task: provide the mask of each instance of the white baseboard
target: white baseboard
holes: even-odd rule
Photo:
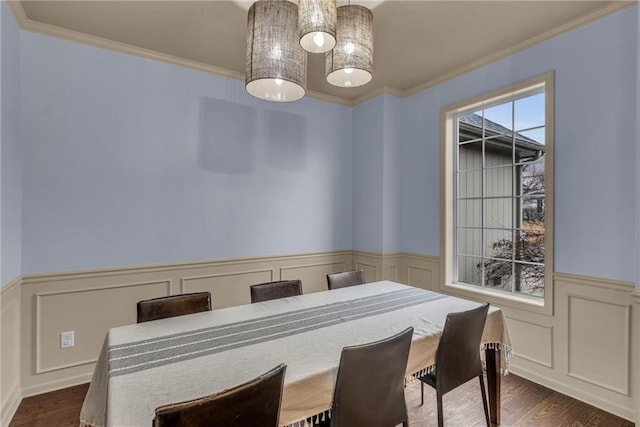
[[[0,424],[1,427],[8,427],[20,404],[22,399],[19,384],[16,384],[12,389],[7,392],[3,392],[3,399],[1,411]]]
[[[516,375],[546,387],[560,393],[564,394],[625,419],[633,422],[635,419],[635,411],[627,407],[623,406],[594,394],[587,392],[583,389],[576,388],[552,378],[530,370],[513,363],[509,371]]]
[[[22,388],[22,397],[24,398],[62,389],[90,382],[92,377],[92,372],[79,375],[42,383],[33,386]]]

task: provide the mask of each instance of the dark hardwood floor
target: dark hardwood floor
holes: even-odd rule
[[[632,427],[633,423],[511,374],[502,380],[502,426],[538,426],[542,427],[579,426]],[[77,427],[81,406],[89,384],[85,384],[58,391],[23,399],[9,427],[17,427],[32,426],[36,427],[71,426]],[[471,381],[443,397],[445,425],[467,427],[485,425],[478,381]],[[425,405],[420,407],[420,382],[414,382],[407,387],[406,394],[410,426],[425,427],[437,425],[435,393],[429,386],[425,387]]]

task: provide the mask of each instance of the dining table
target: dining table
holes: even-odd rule
[[[412,326],[414,330],[407,364],[405,382],[409,384],[434,369],[436,352],[447,314],[477,308],[480,303],[390,281],[380,281],[367,284],[238,306],[113,328],[107,332],[80,415],[80,426],[85,427],[152,427],[156,407],[214,394],[248,381],[283,363],[287,365],[280,414],[280,425],[302,427],[312,425],[329,414],[341,352],[343,347],[379,341]],[[491,305],[481,339],[487,373],[491,423],[500,423],[500,376],[508,370],[511,351],[511,342],[503,311]]]

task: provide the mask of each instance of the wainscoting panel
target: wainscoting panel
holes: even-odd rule
[[[351,262],[346,260],[335,262],[326,262],[311,264],[286,266],[280,268],[281,280],[292,280],[297,279],[301,280],[304,294],[323,291],[327,290],[327,282],[326,275],[331,273],[350,269]]]
[[[253,283],[285,279],[302,279],[304,293],[325,291],[327,273],[359,268],[364,270],[366,282],[389,279],[442,293],[440,262],[438,257],[406,253],[378,254],[358,250],[285,256],[248,258],[168,265],[26,276],[13,285],[2,289],[1,313],[2,349],[0,356],[3,427],[22,397],[49,391],[88,381],[106,332],[109,328],[135,322],[135,304],[138,300],[162,295],[207,290],[212,292],[214,309],[250,302],[248,286]],[[513,306],[502,306],[507,319],[514,347],[511,369],[514,373],[630,420],[637,421],[640,404],[639,334],[640,328],[640,299],[631,283],[557,273],[554,277],[555,310],[553,314],[536,312]],[[59,349],[59,333],[68,330],[75,331],[76,347],[64,350]],[[477,297],[500,305],[485,295]]]
[[[631,338],[632,295],[634,288],[633,283],[558,273],[554,273],[555,311],[552,319],[554,330],[554,369],[548,374],[541,370],[535,371],[539,375],[544,375],[548,381],[542,383],[578,399],[630,420],[635,420],[635,406],[631,388],[631,353],[632,345]]]
[[[386,258],[382,255],[369,252],[359,251],[354,251],[353,258],[354,269],[359,270],[363,270],[364,274],[365,282],[370,282],[388,279],[384,274],[384,260]]]
[[[423,256],[411,254],[407,254],[405,257],[406,261],[406,281],[409,285],[435,291],[439,291],[439,277],[440,263],[439,258],[427,256]]]
[[[10,298],[3,298],[3,326],[12,324],[11,318],[16,317],[14,336],[8,328],[7,337],[17,342],[13,353],[9,352],[3,337],[2,364],[11,374],[3,375],[3,397],[12,386],[4,384],[14,376],[17,391],[25,397],[89,381],[108,328],[136,323],[136,304],[139,300],[186,292],[211,291],[214,310],[250,302],[249,284],[292,278],[301,278],[305,293],[326,290],[326,274],[335,271],[353,269],[352,251],[281,256],[248,258],[153,266],[24,276],[15,288],[17,312],[4,305]],[[75,347],[60,349],[60,332],[74,331]]]
[[[521,320],[507,316],[507,322],[512,340],[514,357],[518,357],[548,368],[553,368],[553,328]]]
[[[409,266],[407,274],[408,274],[408,284],[412,286],[419,287],[426,289],[433,289],[433,271],[429,269],[422,268],[413,266]]]
[[[136,323],[136,303],[140,300],[169,295],[171,290],[171,280],[121,284],[120,285],[48,292],[34,293],[35,307],[36,347],[35,345],[36,367],[35,372],[38,374],[95,362],[108,328],[98,330],[97,325],[121,326]],[[75,343],[74,347],[61,349],[60,344],[60,334],[66,331],[74,331]],[[110,307],[101,311],[100,307]]]
[[[568,300],[569,324],[568,359],[568,375],[590,383],[625,395],[629,394],[630,316],[630,305],[611,304],[605,301],[569,295]]]
[[[182,278],[182,289],[184,293],[207,291],[211,292],[212,304],[213,309],[218,309],[245,304],[251,303],[249,285],[254,284],[272,281],[274,280],[275,274],[273,269],[264,269],[262,270],[224,273],[209,275]]]
[[[0,409],[0,426],[8,426],[9,422],[17,409],[21,399],[20,366],[20,314],[21,310],[20,297],[20,277],[0,289]]]

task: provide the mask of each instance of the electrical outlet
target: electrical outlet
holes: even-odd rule
[[[60,348],[62,349],[67,348],[74,347],[74,331],[69,331],[65,332],[61,332],[60,335]]]

